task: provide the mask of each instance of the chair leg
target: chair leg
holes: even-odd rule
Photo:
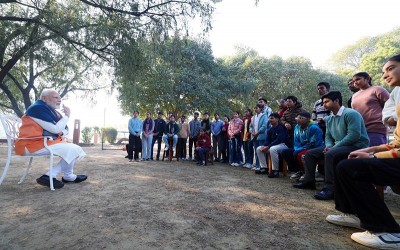
[[[270,155],[268,151],[266,156],[267,158],[268,169],[268,173],[271,173],[272,171],[272,160]]]
[[[21,184],[25,179],[31,167],[32,161],[33,161],[33,157],[30,157],[30,158],[28,166],[25,171],[23,175],[18,183],[19,184]]]
[[[283,175],[284,177],[287,176],[287,171],[288,167],[287,162],[283,159],[282,158],[283,162]]]
[[[7,161],[1,177],[0,180],[0,186],[1,184],[5,178],[6,175],[8,171],[9,165],[10,167],[11,159],[11,147],[12,146],[8,145],[8,150]]]

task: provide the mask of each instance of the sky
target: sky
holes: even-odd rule
[[[260,0],[257,7],[252,0],[225,0],[218,4],[213,23],[213,29],[209,35],[215,57],[234,54],[234,45],[242,45],[252,48],[264,56],[278,55],[284,58],[292,56],[303,56],[310,59],[315,67],[322,66],[331,55],[342,48],[353,43],[366,36],[374,36],[388,32],[400,26],[399,10],[400,6],[400,1],[396,0],[273,0]]]
[[[215,58],[234,54],[236,45],[245,46],[256,50],[260,55],[268,57],[275,55],[281,56],[285,59],[291,56],[302,56],[310,59],[314,67],[322,67],[332,54],[344,47],[352,44],[363,37],[380,35],[400,26],[400,19],[398,15],[400,7],[400,0],[293,0],[260,0],[257,7],[254,0],[225,0],[217,4],[217,8],[213,18],[213,29],[208,35]],[[104,93],[99,93],[96,99],[98,104],[93,105],[71,98],[65,101],[66,105],[72,107],[71,122],[75,119],[81,119],[81,129],[85,126],[112,126],[120,130],[126,129],[129,117],[121,115],[116,96],[109,96]]]

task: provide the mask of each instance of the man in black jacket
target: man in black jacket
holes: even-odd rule
[[[158,115],[157,119],[154,120],[155,124],[155,127],[153,133],[153,140],[151,150],[151,158],[149,159],[153,160],[153,148],[156,141],[157,141],[158,145],[156,160],[159,160],[161,147],[163,132],[164,132],[166,127],[166,123],[164,119],[163,118],[163,112],[160,111],[159,113],[158,111]]]

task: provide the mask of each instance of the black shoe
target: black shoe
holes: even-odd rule
[[[49,176],[45,175],[42,175],[42,176],[36,179],[37,183],[43,186],[51,187],[50,186],[50,180]],[[53,185],[55,189],[59,189],[63,187],[64,185],[64,183],[60,181],[55,178],[53,178]]]
[[[268,174],[268,178],[278,178],[279,176],[279,171],[277,170],[272,170],[272,172]]]
[[[258,170],[255,170],[255,174],[259,174],[266,175],[264,174],[268,175],[269,173],[268,174],[268,169],[266,168],[262,168]]]
[[[87,177],[86,175],[77,175],[76,179],[73,181],[68,181],[63,178],[62,179],[63,182],[66,183],[79,183],[84,181],[88,178]]]
[[[130,157],[128,156],[128,155],[124,157],[126,158]]]
[[[310,189],[315,190],[316,188],[315,181],[306,181],[304,182],[297,182],[292,185],[294,188],[305,189]]]
[[[159,161],[159,157],[158,158],[157,156],[156,161]]]
[[[220,159],[217,158],[213,161],[217,162],[220,162]]]
[[[323,188],[322,190],[314,195],[314,198],[318,200],[330,200],[334,199],[334,195],[333,191],[330,190],[326,188]]]
[[[201,162],[197,162],[196,165],[201,165],[203,163]]]

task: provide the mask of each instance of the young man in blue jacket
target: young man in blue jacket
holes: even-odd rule
[[[279,121],[280,117],[278,113],[272,113],[269,118],[269,123],[270,121],[271,127],[267,133],[266,139],[263,146],[259,146],[256,151],[260,162],[260,170],[256,170],[256,174],[268,174],[268,177],[273,178],[279,177],[279,154],[283,149],[287,149],[290,145],[289,137],[286,129]],[[272,169],[271,173],[268,173],[268,167],[266,161],[266,157],[265,153],[270,153],[272,164]]]
[[[302,163],[302,156],[310,149],[324,146],[323,133],[319,126],[315,123],[311,123],[311,117],[310,113],[306,112],[302,112],[296,117],[297,123],[294,130],[294,148],[284,149],[281,153],[283,159],[287,162],[289,170],[296,173],[291,176],[291,179],[298,179],[302,176],[303,172],[302,170],[304,167]]]

